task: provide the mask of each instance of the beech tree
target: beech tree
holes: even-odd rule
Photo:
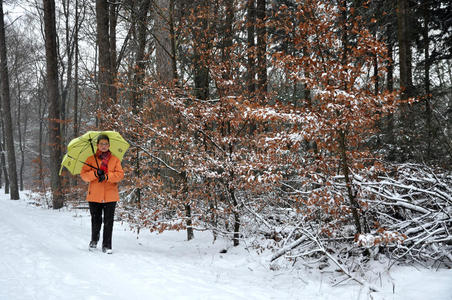
[[[262,144],[268,149],[285,149],[295,154],[297,149],[304,152],[303,156],[294,155],[290,162],[297,169],[297,173],[304,185],[323,187],[294,198],[296,202],[301,201],[307,208],[306,215],[310,214],[312,209],[323,208],[325,214],[321,219],[332,216],[335,221],[330,224],[326,223],[324,229],[328,232],[343,222],[348,223],[349,218],[353,220],[357,234],[363,232],[362,202],[359,189],[353,183],[352,174],[358,173],[364,168],[378,168],[379,162],[372,157],[365,146],[365,141],[371,138],[375,122],[382,114],[390,112],[394,109],[396,94],[386,91],[374,93],[372,86],[361,81],[374,64],[373,59],[378,58],[378,73],[383,72],[386,59],[386,49],[382,43],[376,40],[366,28],[361,26],[359,15],[350,20],[351,9],[344,0],[337,6],[321,1],[306,1],[297,3],[297,10],[291,10],[285,5],[280,6],[278,13],[281,17],[277,23],[283,29],[291,31],[295,49],[304,51],[304,56],[295,55],[290,51],[281,50],[272,55],[277,66],[283,70],[288,78],[296,82],[302,82],[314,93],[312,101],[307,101],[304,107],[296,108],[291,105],[280,104],[273,107],[263,108],[258,112],[251,112],[261,120],[271,120],[280,119],[289,127],[283,132],[278,131],[263,136]],[[343,176],[346,194],[332,195],[325,182],[339,174]],[[297,24],[295,30],[284,25],[293,21]],[[282,155],[283,160],[288,160],[287,155]],[[343,29],[337,31],[338,26]]]
[[[177,78],[174,67],[175,61],[173,42],[174,37],[171,33],[174,4],[174,0],[158,0],[154,1],[153,10],[153,14],[155,22],[154,29],[156,56],[156,69],[158,78],[164,83],[170,83],[173,79]]]
[[[356,22],[352,22],[346,3],[341,8],[316,1],[298,3],[297,10],[290,11],[287,6],[280,6],[272,19],[272,26],[281,30],[290,30],[293,48],[272,53],[272,68],[281,70],[290,80],[307,88],[309,98],[296,101],[305,104],[299,107],[282,100],[272,104],[267,101],[254,102],[240,93],[250,86],[242,87],[243,79],[249,75],[241,73],[249,64],[249,45],[241,45],[228,33],[208,31],[212,43],[208,46],[193,43],[193,64],[199,61],[199,54],[208,64],[211,83],[215,87],[210,94],[216,98],[200,98],[195,76],[193,82],[193,94],[173,88],[171,92],[158,86],[158,81],[148,80],[148,90],[152,95],[143,106],[143,111],[131,117],[116,107],[110,116],[124,116],[121,121],[140,129],[139,133],[129,132],[137,141],[137,145],[148,159],[140,160],[140,176],[147,182],[154,181],[154,191],[142,192],[141,213],[152,213],[139,224],[153,228],[178,228],[184,224],[174,221],[162,222],[166,213],[183,220],[184,204],[189,203],[195,220],[212,224],[216,232],[231,236],[234,245],[239,245],[242,220],[245,212],[258,210],[259,204],[248,205],[250,198],[270,192],[282,180],[297,180],[312,188],[342,173],[345,186],[345,194],[332,195],[327,185],[313,190],[306,195],[294,197],[295,207],[307,206],[304,215],[314,217],[311,210],[323,209],[321,220],[332,218],[337,219],[333,224],[325,224],[323,230],[329,232],[347,223],[349,213],[358,233],[363,232],[364,216],[360,191],[353,182],[352,175],[361,169],[378,167],[377,161],[373,160],[362,141],[371,137],[374,121],[394,108],[396,94],[388,92],[375,93],[374,86],[363,80],[368,71],[374,67],[374,59],[378,58],[377,72],[382,76],[387,59],[384,46]],[[153,160],[185,178],[178,188],[163,195],[154,173],[143,170]],[[210,28],[215,23],[208,10],[199,5],[186,20],[194,20],[199,25],[187,33],[196,39],[198,30]],[[169,117],[157,118],[155,109],[162,103],[171,108]],[[221,9],[234,27],[239,25],[226,1]],[[229,55],[228,63],[222,63],[223,51],[225,44]],[[156,209],[146,212],[151,203]],[[273,41],[276,45],[282,41],[278,38]],[[248,24],[241,29],[248,32]],[[289,29],[286,24],[297,24]],[[333,196],[335,205],[330,204]],[[247,129],[253,124],[253,131]]]
[[[64,203],[64,196],[61,187],[61,182],[59,174],[61,158],[62,158],[61,142],[60,119],[59,91],[58,88],[58,73],[55,19],[55,4],[53,0],[43,0],[44,8],[44,25],[45,37],[46,59],[46,73],[47,95],[49,106],[49,111],[48,115],[49,121],[49,143],[50,161],[51,183],[53,208],[58,209],[62,207]]]
[[[26,155],[26,148],[29,140],[27,134],[31,112],[29,99],[33,86],[33,65],[36,58],[33,54],[37,50],[34,44],[24,36],[23,31],[13,27],[9,27],[9,42],[10,48],[8,60],[10,63],[9,76],[12,80],[11,85],[11,97],[13,101],[15,109],[15,117],[18,148],[20,153],[19,178],[19,187],[20,191],[24,191],[24,178],[30,175],[25,165]]]
[[[8,179],[10,190],[10,198],[13,200],[19,200],[19,190],[17,178],[16,157],[14,142],[13,130],[10,101],[11,102],[10,94],[7,57],[5,30],[3,7],[3,1],[0,5],[0,64],[2,96],[2,116],[4,128],[4,134],[8,160]]]
[[[5,155],[6,151],[4,149],[5,140],[3,132],[3,125],[2,126],[2,138],[0,141],[0,152],[1,150],[0,159],[1,166],[0,175],[0,188],[2,184],[3,186],[3,175],[4,177],[4,190],[5,194],[9,193],[9,180],[7,168]],[[3,120],[0,122],[3,124]]]
[[[117,4],[104,0],[96,0],[96,11],[97,33],[97,43],[99,51],[99,67],[98,80],[100,100],[100,107],[104,112],[107,108],[109,103],[116,103],[116,89],[114,85],[114,80],[116,72],[116,45],[115,32],[116,16],[115,12]],[[101,122],[100,126],[103,127],[103,119],[100,118]]]

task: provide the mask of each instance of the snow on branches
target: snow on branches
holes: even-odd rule
[[[398,92],[386,92],[373,83],[385,75],[386,47],[365,28],[356,17],[352,23],[347,10],[342,10],[326,1],[298,1],[297,9],[286,7],[277,10],[267,23],[277,32],[289,30],[286,35],[274,34],[269,44],[270,70],[283,78],[267,91],[250,92],[243,79],[247,55],[243,46],[231,44],[230,61],[224,62],[224,51],[220,51],[221,35],[216,35],[208,49],[196,49],[209,63],[210,97],[200,98],[194,82],[161,85],[156,79],[146,78],[140,90],[141,106],[113,105],[107,114],[113,129],[120,130],[132,145],[128,163],[129,181],[124,191],[121,216],[138,227],[152,230],[183,229],[213,230],[214,236],[222,235],[230,238],[236,246],[244,237],[257,236],[270,240],[268,247],[274,251],[273,262],[282,257],[295,261],[299,258],[315,261],[324,256],[360,283],[349,264],[355,256],[364,259],[377,255],[381,250],[396,259],[430,260],[441,262],[450,257],[451,175],[432,175],[423,167],[402,166],[388,170],[388,166],[369,150],[368,143],[374,134],[377,120],[397,107]],[[294,86],[293,95],[281,93],[285,84]],[[375,76],[367,76],[373,68]],[[132,81],[128,90],[134,90]],[[196,50],[188,47],[189,54]]]
[[[452,262],[450,253],[452,252],[452,175],[447,171],[431,168],[423,165],[406,164],[392,167],[375,180],[358,180],[367,206],[364,215],[369,223],[378,224],[379,229],[374,233],[385,232],[395,232],[389,237],[397,243],[390,243],[385,246],[390,249],[392,257],[397,260],[401,259],[422,262],[426,261],[440,264],[447,261]]]

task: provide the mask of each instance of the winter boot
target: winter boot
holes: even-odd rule
[[[91,251],[97,248],[97,243],[99,242],[95,241],[91,241],[89,245],[89,250]]]
[[[102,251],[107,254],[112,254],[113,252],[111,248],[104,247],[103,246]]]

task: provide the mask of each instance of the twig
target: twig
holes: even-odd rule
[[[347,269],[341,264],[327,251],[326,250],[321,242],[314,236],[308,231],[302,228],[301,229],[309,239],[310,239],[317,244],[319,250],[324,254],[336,265],[348,276],[353,280],[364,286],[366,286],[373,292],[379,292],[379,289],[354,276],[353,274],[349,273]]]
[[[297,247],[302,243],[307,240],[307,236],[303,236],[301,237],[292,243],[276,252],[273,256],[272,255],[271,262],[272,262],[284,255],[289,251]]]

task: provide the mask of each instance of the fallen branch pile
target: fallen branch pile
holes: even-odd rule
[[[422,263],[428,262],[441,263],[452,262],[452,201],[452,173],[436,171],[422,165],[405,164],[397,167],[391,175],[380,176],[378,181],[373,182],[367,181],[357,181],[367,199],[368,207],[365,216],[369,222],[378,222],[382,231],[392,233],[393,241],[386,241],[386,249],[390,257],[398,261],[402,259],[416,261]]]
[[[405,164],[396,166],[378,176],[366,176],[367,174],[354,174],[353,189],[360,204],[360,219],[363,225],[363,233],[357,235],[351,217],[346,217],[344,221],[329,217],[323,208],[308,207],[307,200],[301,204],[287,199],[282,206],[260,210],[260,217],[254,220],[267,219],[266,225],[260,228],[269,228],[269,223],[273,226],[270,232],[266,232],[267,238],[274,239],[275,252],[271,260],[274,264],[283,257],[292,262],[300,261],[304,264],[322,269],[328,266],[339,269],[342,274],[347,275],[345,281],[353,280],[367,286],[372,290],[377,290],[362,279],[366,276],[362,266],[364,262],[383,256],[392,261],[391,266],[397,262],[411,263],[416,262],[428,267],[452,266],[452,173],[442,170],[434,170],[424,165]],[[342,176],[336,176],[332,178],[321,178],[324,184],[310,185],[316,188],[311,190],[296,183],[284,184],[286,196],[291,199],[297,197],[307,199],[314,193],[332,195],[346,194],[346,187]],[[329,226],[335,229],[331,231],[325,230]],[[310,210],[310,216],[305,212]]]

